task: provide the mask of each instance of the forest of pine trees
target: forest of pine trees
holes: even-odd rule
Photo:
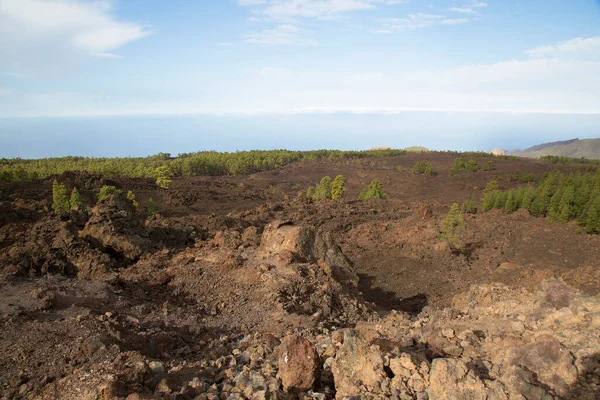
[[[511,213],[521,209],[525,209],[535,216],[546,217],[554,221],[565,222],[576,220],[590,233],[600,233],[600,168],[595,172],[581,173],[566,175],[558,171],[547,174],[537,187],[528,186],[507,190],[499,190],[497,181],[490,181],[483,192],[480,209],[485,212],[494,209],[502,209],[507,213]]]

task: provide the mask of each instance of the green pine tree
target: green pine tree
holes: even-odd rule
[[[489,182],[488,182],[485,188],[482,193],[481,206],[482,211],[485,212],[490,210],[494,208],[495,198],[495,193],[498,188],[498,182],[494,180]]]
[[[561,198],[557,220],[563,222],[568,222],[574,215],[574,210],[575,210],[574,206],[575,194],[574,187],[571,185],[565,189],[562,197]]]
[[[307,189],[306,196],[309,198],[313,198],[314,196],[314,186],[313,188],[312,186]]]
[[[54,180],[52,188],[53,201],[52,208],[55,212],[59,212],[68,211],[71,207],[70,208],[69,197],[68,192],[66,186],[64,184],[60,184],[57,180]]]
[[[334,200],[342,198],[346,190],[344,177],[341,175],[337,175],[333,181],[331,189],[331,198]]]
[[[508,193],[504,207],[504,209],[505,213],[510,214],[514,212],[518,209],[518,205],[516,201],[515,195],[515,191],[513,190],[509,190]]]
[[[163,189],[167,189],[172,182],[173,173],[167,165],[163,165],[155,169],[154,174],[156,178],[156,184]]]
[[[82,200],[80,194],[77,189],[78,188],[74,187],[71,193],[69,204],[71,209],[77,210],[81,209],[82,204]]]
[[[316,186],[315,191],[313,197],[316,200],[323,200],[332,198],[332,179],[328,176],[326,176],[321,179],[320,183]]]
[[[587,217],[585,225],[588,233],[600,233],[600,197],[597,197],[591,204],[589,208],[587,213]]]
[[[149,217],[157,214],[157,208],[155,203],[152,198],[149,198],[147,202],[147,214]]]
[[[108,185],[104,185],[100,190],[97,196],[98,200],[99,201],[100,201],[106,198],[119,192],[115,186]]]
[[[521,209],[524,209],[529,210],[533,201],[534,201],[536,193],[534,189],[532,187],[528,186],[524,191],[520,206]]]
[[[389,196],[384,192],[382,184],[379,180],[375,179],[366,187],[362,190],[359,196],[358,200],[365,200],[373,198],[385,199]]]
[[[532,202],[528,210],[529,210],[530,214],[534,216],[543,216],[546,214],[547,206],[546,199],[542,196],[539,195],[535,197],[535,198]]]
[[[458,203],[454,203],[451,207],[446,217],[442,222],[440,233],[440,237],[447,240],[451,245],[457,246],[456,239],[456,235],[460,230],[464,229],[463,220],[462,214],[460,212],[458,207]]]

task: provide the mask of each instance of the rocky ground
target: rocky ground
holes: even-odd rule
[[[160,216],[148,218],[121,194],[105,198],[87,212],[75,211],[58,215],[46,212],[51,182],[13,184],[0,188],[0,324],[0,396],[4,399],[387,399],[600,399],[600,238],[579,233],[576,225],[550,223],[521,212],[510,215],[496,212],[466,216],[460,251],[438,239],[439,225],[451,201],[470,198],[473,186],[465,190],[466,177],[411,177],[398,171],[392,159],[387,165],[344,167],[351,195],[361,187],[354,179],[368,180],[376,174],[389,181],[389,201],[313,202],[296,192],[329,168],[334,176],[339,165],[296,166],[280,172],[240,178],[198,179],[175,183],[169,191],[159,191],[148,180],[112,181],[121,188],[136,191],[142,204],[149,196],[158,200]],[[90,203],[99,187],[112,182],[93,175],[75,174],[61,177],[63,181],[76,182]],[[519,162],[519,168],[537,171],[544,168],[533,161]],[[419,187],[412,195],[401,191],[412,184]]]

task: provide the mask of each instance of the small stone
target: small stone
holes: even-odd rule
[[[455,333],[453,329],[449,328],[445,329],[443,329],[441,333],[442,333],[442,336],[450,339],[454,337],[455,335]]]

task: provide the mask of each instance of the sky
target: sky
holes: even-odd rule
[[[212,149],[227,150],[280,147],[295,148],[365,148],[384,145],[399,147],[420,144],[433,148],[524,147],[543,141],[600,136],[600,0],[431,0],[174,0],[0,0],[0,157],[31,157],[68,155],[145,155],[171,148],[173,153]],[[125,148],[115,148],[114,141],[123,141]],[[134,146],[145,138],[144,146]]]

